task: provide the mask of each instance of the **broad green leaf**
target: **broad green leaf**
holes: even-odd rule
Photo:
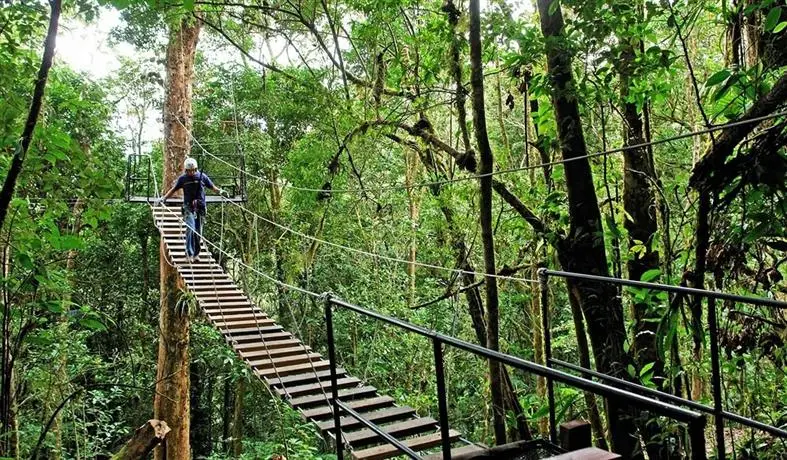
[[[655,268],[657,269],[651,269],[642,274],[641,279],[641,281],[645,282],[649,282],[659,277],[661,273],[660,269]]]
[[[775,33],[779,33],[782,31],[786,28],[787,28],[787,21],[783,21],[785,22],[780,22],[773,30],[772,32]]]
[[[721,83],[729,77],[732,73],[727,69],[723,69],[710,76],[705,85],[707,87],[713,86]]]
[[[773,31],[777,25],[781,16],[781,7],[773,7],[768,13],[764,22],[763,28],[767,31]]]

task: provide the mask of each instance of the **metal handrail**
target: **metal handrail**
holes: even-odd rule
[[[330,296],[326,298],[325,313],[328,336],[329,358],[331,369],[336,368],[332,307],[339,307],[383,322],[431,339],[434,345],[436,368],[437,373],[442,373],[442,356],[436,352],[443,344],[448,345],[497,362],[561,383],[608,398],[617,398],[626,402],[632,406],[653,411],[680,422],[687,423],[691,443],[693,459],[706,459],[705,450],[704,430],[706,423],[705,415],[632,392],[574,375],[465,341],[354,305]],[[440,425],[442,433],[443,458],[450,459],[450,439],[448,435],[448,424],[447,413],[440,409]],[[445,388],[438,388],[438,404],[447,406]],[[335,422],[335,432],[338,438],[341,433],[341,426]],[[337,447],[337,457],[341,460],[342,456]],[[554,400],[550,400],[549,405],[554,406]],[[333,415],[338,422],[338,413]],[[331,381],[333,387],[336,381]]]
[[[538,271],[541,288],[541,307],[542,323],[545,351],[545,360],[548,366],[555,365],[570,369],[595,378],[629,388],[633,391],[684,406],[714,416],[715,435],[717,458],[724,460],[726,456],[724,433],[724,420],[730,420],[751,428],[757,429],[778,437],[787,438],[787,431],[778,427],[766,424],[747,417],[724,410],[721,383],[722,378],[718,342],[718,336],[716,312],[716,300],[725,300],[741,303],[787,309],[787,302],[760,297],[755,297],[681,286],[676,286],[597,275],[575,273],[542,268]],[[549,308],[547,292],[547,283],[550,276],[570,279],[590,281],[659,291],[708,299],[708,317],[710,340],[713,406],[709,406],[632,382],[559,360],[551,358],[551,333],[549,325],[548,312]],[[554,432],[554,412],[550,401],[550,429]],[[552,387],[551,379],[547,378],[548,390]],[[550,400],[554,397],[550,392]]]

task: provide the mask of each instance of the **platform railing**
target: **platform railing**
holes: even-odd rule
[[[781,428],[754,420],[725,410],[722,392],[722,374],[719,354],[716,300],[723,300],[741,303],[787,309],[787,303],[772,299],[746,296],[681,286],[675,286],[649,282],[629,280],[605,276],[583,274],[552,270],[541,268],[539,272],[542,323],[545,352],[545,360],[548,367],[559,366],[599,380],[626,388],[633,392],[700,412],[714,416],[715,443],[717,451],[716,458],[722,460],[726,458],[724,432],[726,419],[783,439],[787,438],[787,431]],[[549,311],[548,282],[550,277],[587,281],[639,288],[707,299],[708,331],[710,337],[712,398],[714,403],[710,406],[665,392],[569,363],[552,357]],[[556,437],[553,382],[549,376],[546,383],[550,410],[549,416],[551,439]]]
[[[233,201],[246,201],[247,197],[245,172],[245,159],[242,153],[233,153],[222,156],[227,162],[211,161],[206,157],[195,155],[201,167],[201,171],[208,175],[216,186],[229,192]],[[125,196],[127,201],[146,202],[151,203],[157,195],[164,192],[161,190],[153,190],[155,172],[153,166],[151,156],[147,154],[132,154],[127,156],[125,184]],[[233,167],[228,165],[238,165]]]
[[[331,296],[326,296],[324,307],[326,323],[328,351],[330,364],[332,400],[336,402],[333,407],[335,441],[337,460],[343,460],[344,447],[340,441],[342,439],[341,414],[348,407],[339,400],[336,367],[335,336],[333,316],[334,308],[347,310],[430,339],[433,345],[433,355],[435,366],[442,453],[444,459],[451,460],[451,444],[447,406],[447,396],[444,377],[443,346],[450,346],[470,353],[547,379],[551,382],[557,382],[613,400],[633,408],[650,411],[687,425],[692,459],[701,460],[706,459],[704,431],[706,424],[706,415],[666,402],[575,375],[496,351],[437,332],[414,324],[360,307]],[[403,443],[389,436],[382,437],[411,458],[419,458],[417,454],[408,452]],[[381,429],[368,420],[362,420],[360,413],[349,414],[358,419],[366,426],[380,434]],[[551,423],[554,423],[554,397],[549,399]]]

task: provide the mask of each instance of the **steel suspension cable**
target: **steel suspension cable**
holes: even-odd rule
[[[507,275],[493,274],[489,275],[479,272],[447,267],[392,257],[355,248],[326,240],[306,234],[274,221],[266,218],[238,203],[229,201],[234,205],[243,211],[248,213],[282,230],[293,234],[305,239],[355,253],[373,258],[394,262],[406,264],[410,264],[425,268],[440,270],[462,275],[490,276],[499,279],[529,283],[538,283],[538,280],[511,276]]]
[[[373,191],[406,190],[443,185],[480,179],[485,177],[502,175],[568,163],[579,160],[619,153],[672,142],[679,140],[711,133],[729,128],[765,121],[787,115],[787,111],[782,111],[771,114],[708,127],[703,129],[627,146],[595,152],[580,156],[538,164],[498,170],[489,173],[470,175],[456,178],[434,181],[423,182],[409,185],[392,185],[376,187],[367,187],[355,189],[348,188],[344,189],[321,189],[304,187],[273,181],[249,172],[211,153],[192,135],[191,137],[201,150],[213,158],[259,181],[269,184],[284,187],[293,190],[305,192],[347,193],[363,194]]]

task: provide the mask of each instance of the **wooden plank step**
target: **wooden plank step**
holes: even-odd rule
[[[197,285],[193,285],[186,280],[186,283],[190,291],[191,291],[198,295],[202,295],[204,293],[215,295],[239,296],[245,296],[245,293],[239,289],[233,287],[225,286],[213,286]]]
[[[263,359],[251,360],[247,363],[252,367],[260,370],[274,367],[287,366],[304,363],[307,363],[319,360],[323,357],[318,353],[308,353],[304,352],[299,354],[270,359]]]
[[[368,412],[361,412],[361,415],[368,420],[377,424],[380,424],[412,417],[415,416],[415,409],[405,406],[395,406],[389,408]],[[349,416],[345,416],[340,419],[341,426],[343,430],[356,428],[362,425],[355,417]],[[321,431],[325,431],[334,429],[334,421],[331,419],[327,421],[316,424]],[[327,386],[330,387],[330,382]]]
[[[204,299],[208,301],[212,301],[216,303],[231,299],[234,301],[243,300],[250,302],[248,298],[245,294],[240,293],[230,294],[226,294],[210,292],[199,292],[197,296],[201,299]]]
[[[255,316],[269,318],[266,314],[258,310],[244,309],[237,309],[241,311],[230,311],[234,308],[223,308],[210,309],[210,310],[203,308],[203,313],[207,316],[212,318],[243,319],[251,318]]]
[[[256,350],[248,352],[236,350],[241,357],[247,360],[257,359],[261,358],[266,359],[274,357],[290,356],[297,354],[303,354],[312,350],[307,346],[305,347],[305,351],[303,346],[299,346],[295,347],[288,347],[272,348]]]
[[[322,380],[326,380],[330,378],[330,371],[328,370],[318,372],[315,374],[309,368],[309,372],[293,375],[279,379],[280,378],[266,378],[266,383],[271,386],[277,387],[297,383],[314,382]],[[346,370],[342,368],[337,368],[337,377],[340,378],[346,374]]]
[[[457,457],[461,455],[466,455],[475,453],[479,453],[485,450],[485,448],[472,444],[452,449],[451,450],[451,458]],[[442,452],[423,457],[424,460],[441,460],[444,458]]]
[[[549,457],[550,460],[614,460],[623,458],[620,455],[594,447],[589,447],[555,456]]]
[[[259,340],[265,340],[259,336],[272,332],[278,332],[283,330],[282,326],[278,325],[275,324],[271,326],[259,327],[260,328],[254,327],[233,329],[219,328],[220,332],[227,334],[231,333],[234,336],[256,336]]]
[[[290,397],[297,397],[303,395],[320,393],[324,390],[329,391],[331,387],[330,381],[323,381],[323,382],[292,386],[283,388],[275,388],[275,390],[280,396],[285,397],[288,393]],[[353,377],[346,377],[344,378],[337,379],[337,387],[341,389],[349,387],[356,386],[361,383],[360,379]]]
[[[243,313],[231,315],[221,312],[215,312],[217,313],[208,314],[204,315],[206,316],[216,323],[223,322],[245,321],[262,320],[268,320],[273,321],[270,317],[265,314],[261,312]]]
[[[224,303],[245,301],[249,303],[249,299],[244,295],[234,295],[230,296],[226,295],[216,295],[213,293],[200,293],[197,299],[201,302],[211,302],[217,305],[221,302],[223,306]]]
[[[205,270],[199,270],[201,264],[205,263],[205,260],[202,254],[200,254],[200,262],[190,265],[187,263],[180,267],[185,271],[184,275],[188,277],[188,280],[196,285],[219,283],[225,284],[230,283],[235,284],[233,280],[218,268],[213,269],[209,268]]]
[[[389,444],[378,446],[361,450],[356,450],[352,452],[352,457],[357,460],[382,460],[399,455],[399,451],[396,447]],[[403,444],[416,451],[422,450],[437,446],[442,443],[441,435],[439,432],[433,434],[404,440]],[[449,430],[449,437],[453,443],[460,437],[460,433],[454,430]]]
[[[184,273],[193,274],[203,274],[207,275],[214,274],[220,275],[224,274],[221,267],[217,265],[203,266],[198,264],[189,266],[185,265],[178,267],[179,272]]]
[[[208,285],[206,286],[221,285],[231,285],[236,286],[233,280],[228,277],[224,276],[213,276],[203,277],[189,276],[188,281],[189,285],[199,286]]]
[[[219,311],[215,313],[205,314],[217,322],[224,322],[231,323],[239,321],[252,321],[256,320],[260,321],[265,320],[273,321],[274,320],[264,313],[259,311],[255,312],[248,312],[231,315]]]
[[[314,362],[290,366],[265,369],[264,370],[258,369],[254,369],[255,374],[262,378],[269,377],[284,377],[292,375],[301,374],[305,372],[313,372],[327,369],[329,366],[329,361],[314,361]]]
[[[374,387],[369,385],[360,387],[343,389],[339,391],[339,398],[342,400],[346,399],[349,400],[364,397],[369,397],[377,393],[377,389]],[[307,407],[324,402],[325,398],[321,390],[320,393],[315,395],[311,395],[294,398],[288,401],[294,408]],[[329,388],[325,393],[332,400],[331,392]]]
[[[179,266],[178,270],[180,275],[186,279],[190,279],[195,276],[213,277],[217,276],[221,276],[223,273],[218,268],[214,269],[210,268],[202,269],[198,267]]]
[[[231,315],[245,314],[253,312],[262,312],[250,302],[234,302],[234,305],[230,305],[230,303],[217,300],[215,301],[207,301],[201,302],[203,305],[203,311],[209,315],[222,314],[233,316]]]
[[[258,336],[258,341],[251,341],[247,343],[238,343],[233,345],[238,352],[242,352],[258,350],[265,350],[266,348],[269,350],[296,346],[301,344],[300,340],[291,337],[290,333],[285,333],[288,335],[275,339],[265,339],[264,343]]]
[[[283,356],[306,353],[312,350],[310,347],[303,345],[304,346],[284,347],[273,349],[268,348],[267,350],[264,348],[251,351],[238,351],[245,359],[266,358],[270,356]]]
[[[394,405],[394,400],[389,396],[378,396],[378,397],[366,399],[351,401],[346,404],[351,408],[357,410],[382,408]],[[333,415],[330,407],[326,405],[302,411],[303,415],[306,419],[324,419]]]
[[[261,342],[265,341],[268,347],[272,347],[279,341],[283,341],[293,339],[291,333],[284,331],[278,331],[280,332],[266,333],[261,335],[257,334],[253,335],[235,335],[231,338],[236,342],[232,345],[237,349],[243,345],[250,344],[262,346]]]
[[[219,318],[215,318],[211,319],[215,327],[222,329],[240,329],[250,327],[261,327],[274,325],[275,323],[272,319],[264,317],[258,317],[256,318],[251,318],[243,320],[231,321],[223,321]]]
[[[249,299],[244,296],[238,296],[226,297],[209,295],[201,294],[197,299],[201,306],[202,305],[209,304],[210,308],[214,308],[218,310],[220,307],[228,306],[234,303],[239,303],[244,302],[249,303]]]
[[[430,417],[423,417],[396,423],[382,427],[385,432],[397,438],[430,432],[434,432],[439,428],[436,420]],[[344,434],[346,441],[355,448],[381,442],[386,442],[369,428]]]

